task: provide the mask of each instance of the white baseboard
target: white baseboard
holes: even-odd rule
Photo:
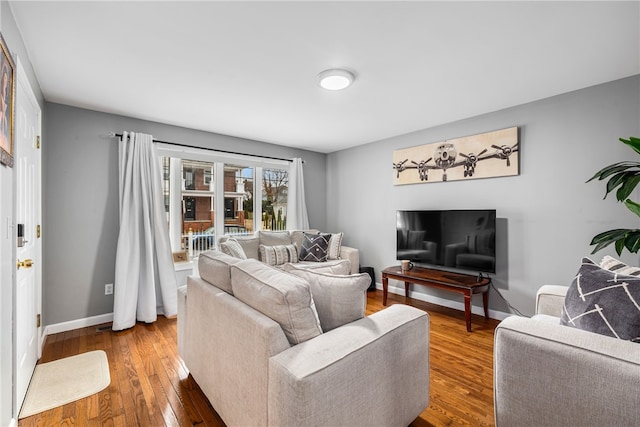
[[[104,314],[60,323],[45,326],[43,337],[43,339],[48,335],[82,328],[111,322],[113,321],[113,313]]]
[[[417,292],[410,289],[408,297],[418,300],[435,304],[462,311],[464,311],[464,302],[458,302],[426,294],[421,292]],[[489,309],[489,317],[493,319],[503,320],[513,314]],[[388,292],[399,295],[404,296],[405,292],[404,286],[388,285]],[[484,316],[484,309],[480,306],[476,306],[472,304],[471,310],[473,314]],[[376,288],[382,290],[382,283],[376,283]]]
[[[13,417],[8,425],[8,427],[16,427],[18,426],[17,421],[18,420],[14,418]]]

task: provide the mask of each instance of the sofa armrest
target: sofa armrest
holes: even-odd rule
[[[409,425],[429,404],[429,318],[426,312],[404,305],[394,305],[372,315],[340,327],[291,348],[271,358],[269,362],[269,425],[288,426],[327,425],[336,426]]]
[[[494,401],[496,426],[621,426],[635,425],[640,417],[640,395],[636,389],[640,381],[640,352],[636,343],[616,339],[557,324],[513,316],[502,321],[495,330],[494,357]]]
[[[535,313],[549,315],[557,317],[561,316],[565,298],[568,288],[569,287],[563,286],[546,285],[539,288],[536,295],[536,302]]]
[[[340,257],[342,259],[347,259],[350,261],[351,269],[351,274],[358,274],[360,265],[359,256],[359,251],[358,249],[346,246],[341,246]]]

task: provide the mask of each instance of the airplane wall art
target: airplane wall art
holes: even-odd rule
[[[519,175],[519,152],[518,127],[504,129],[460,138],[397,150],[393,154],[394,185],[462,180],[469,179],[511,176]]]

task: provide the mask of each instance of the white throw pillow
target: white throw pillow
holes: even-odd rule
[[[619,274],[625,275],[636,276],[640,276],[640,268],[627,265],[621,261],[607,255],[602,260],[599,265],[600,267]]]
[[[222,251],[228,255],[241,259],[248,259],[242,247],[237,240],[233,238],[229,238],[224,242],[220,243],[220,247]]]
[[[335,260],[340,259],[340,254],[343,237],[344,233],[340,232],[341,233],[333,233],[330,239],[328,249],[327,259],[331,260]]]
[[[337,275],[325,273],[319,273],[314,270],[300,269],[285,264],[285,269],[291,273],[305,280],[309,284],[323,332],[326,332],[364,317],[366,305],[366,291],[370,284],[372,278],[366,273],[350,275]]]
[[[236,298],[278,323],[282,328],[289,342],[293,345],[306,341],[323,333],[321,327],[309,284],[301,278],[272,267],[253,259],[246,259],[231,267],[231,280],[233,292]]]

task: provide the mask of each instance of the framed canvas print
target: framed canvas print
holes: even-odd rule
[[[482,178],[513,176],[519,174],[519,136],[517,126],[499,130],[397,150],[393,152],[394,185],[434,182],[441,182]]]
[[[13,60],[2,35],[0,33],[0,46],[1,50],[0,57],[0,163],[9,167],[13,167],[14,141],[14,111],[15,89],[15,68]]]

